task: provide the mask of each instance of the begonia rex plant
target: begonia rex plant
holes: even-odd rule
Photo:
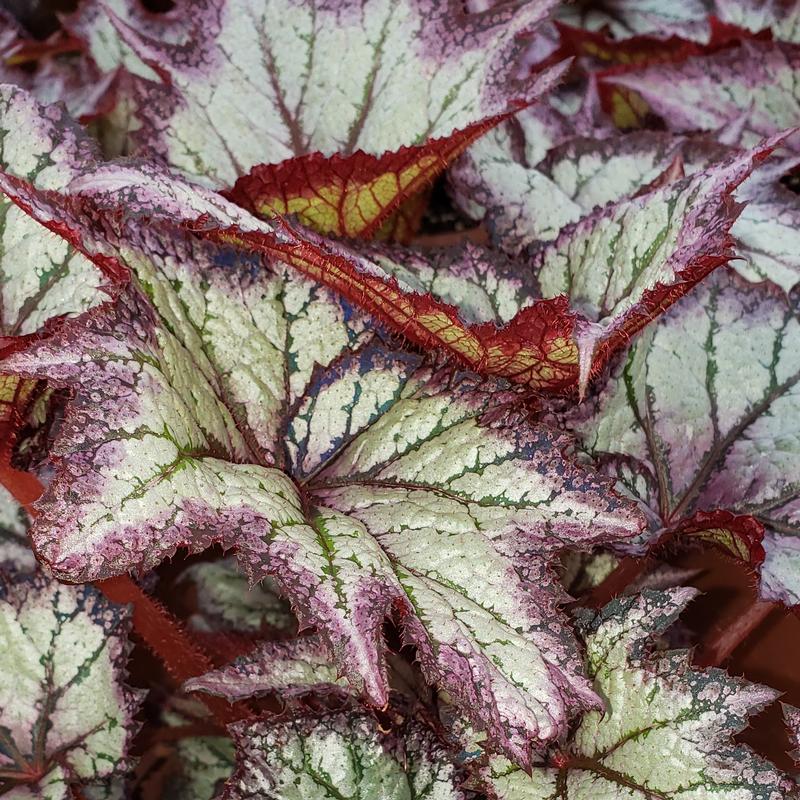
[[[790,649],[772,687],[730,660],[772,621],[797,629],[800,585],[800,201],[795,190],[800,146],[800,4],[787,0],[557,2],[553,0],[84,0],[0,12],[0,794],[15,799],[145,798],[312,800],[776,800],[798,797],[799,656]],[[745,608],[705,623],[694,612],[702,580],[690,559],[748,576]]]

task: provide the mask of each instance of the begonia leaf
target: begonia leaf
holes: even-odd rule
[[[800,4],[795,0],[714,0],[716,16],[722,21],[754,32],[769,31],[775,40],[800,44]]]
[[[39,573],[25,578],[1,579],[0,591],[0,787],[12,797],[59,800],[73,797],[69,786],[103,782],[125,772],[131,740],[138,727],[135,718],[143,694],[125,686],[129,619],[128,611],[110,603],[91,586],[74,587],[61,585]]]
[[[679,63],[662,63],[604,75],[600,79],[601,85],[627,88],[643,99],[651,110],[662,118],[670,130],[678,132],[695,131],[714,131],[738,121],[742,128],[742,144],[750,146],[763,137],[771,135],[797,124],[800,99],[796,93],[796,74],[800,66],[800,45],[773,42],[745,41],[738,47],[727,48],[708,55],[691,57]],[[785,144],[796,151],[799,141],[791,139]]]
[[[455,767],[447,753],[424,729],[408,725],[398,732],[388,734],[382,733],[376,720],[366,715],[335,714],[319,718],[300,718],[280,723],[239,723],[233,729],[237,750],[237,767],[222,796],[227,800],[303,798],[309,800],[356,800],[360,798],[380,798],[384,800],[407,800],[412,797],[430,800],[463,800],[465,794],[459,789]]]
[[[413,292],[350,247],[321,238],[307,230],[295,230],[279,220],[262,221],[211,191],[185,180],[157,164],[122,161],[102,164],[77,127],[54,123],[48,112],[18,88],[5,87],[7,136],[19,147],[31,148],[30,157],[53,160],[61,171],[62,191],[44,191],[36,175],[9,159],[3,164],[2,188],[37,220],[83,248],[93,247],[95,260],[124,272],[102,241],[107,227],[122,221],[132,235],[155,219],[190,228],[199,236],[237,245],[241,249],[280,259],[353,300],[416,344],[447,351],[475,370],[548,390],[561,390],[575,384],[577,376],[577,350],[569,336],[575,324],[564,299],[533,305],[506,327],[464,323],[455,308],[434,297]],[[76,147],[84,148],[76,158]]]
[[[181,240],[152,226],[140,232],[140,243],[116,243],[116,252],[136,279],[115,301],[92,310],[2,361],[2,368],[73,391],[52,456],[58,471],[41,502],[32,533],[37,549],[57,575],[86,580],[154,566],[181,546],[197,552],[216,542],[236,547],[242,567],[254,581],[273,573],[305,624],[316,624],[351,683],[380,706],[386,699],[380,626],[391,609],[399,615],[430,680],[444,684],[515,758],[525,761],[530,740],[560,730],[572,706],[594,702],[570,666],[575,657],[571,638],[556,609],[560,596],[547,568],[551,554],[567,546],[582,547],[638,534],[644,520],[586,471],[564,459],[563,446],[547,429],[528,426],[515,412],[487,411],[515,399],[517,392],[394,349],[388,336],[344,301],[282,264],[253,263],[194,239]],[[464,583],[475,557],[486,561],[484,581]],[[533,574],[539,583],[535,602],[525,581]]]
[[[222,631],[257,634],[265,629],[285,634],[296,630],[297,622],[291,612],[288,602],[279,595],[277,588],[271,578],[264,578],[257,586],[249,586],[247,579],[237,568],[233,557],[217,562],[205,562],[193,565],[180,574],[180,583],[192,581],[195,587],[198,612],[189,621],[191,626],[197,630],[213,632]]]
[[[679,303],[637,341],[601,395],[573,425],[587,450],[604,461],[606,469],[652,510],[654,531],[679,527],[700,512],[722,511],[753,517],[769,530],[762,543],[767,553],[762,575],[762,594],[791,604],[800,601],[797,570],[790,568],[792,553],[797,553],[800,459],[800,400],[799,319],[784,293],[769,284],[749,284],[728,270],[711,276]],[[707,528],[727,530],[734,539],[744,542],[732,521],[707,518]]]
[[[189,680],[184,686],[185,691],[202,692],[222,697],[232,702],[243,699],[275,692],[283,699],[309,692],[321,692],[348,693],[348,684],[338,673],[336,666],[331,663],[323,643],[314,635],[283,642],[264,642],[251,652],[237,659],[229,665]]]
[[[782,703],[784,718],[791,743],[794,748],[791,754],[796,763],[800,763],[800,709],[784,703]]]
[[[692,670],[687,651],[653,651],[652,638],[666,629],[695,593],[692,589],[678,589],[662,592],[648,591],[614,601],[593,619],[584,619],[588,670],[607,705],[605,713],[594,711],[585,715],[573,735],[529,775],[498,758],[490,765],[488,781],[499,800],[595,800],[599,798],[641,800],[702,800],[711,797],[727,800],[783,800],[791,784],[788,778],[745,745],[735,744],[733,737],[749,724],[747,719],[775,699],[777,692],[730,676],[718,669]]]
[[[508,280],[494,269],[482,269],[490,286],[512,285],[519,309],[524,309],[540,296],[554,303],[568,296],[573,326],[569,335],[580,354],[580,388],[584,389],[590,375],[600,367],[634,335],[713,270],[733,257],[729,232],[741,209],[732,199],[733,190],[750,174],[754,164],[766,156],[778,141],[770,139],[754,152],[735,154],[695,174],[603,207],[562,229],[557,239],[532,250],[529,277]],[[463,283],[461,261],[455,260],[452,278],[439,266],[433,269],[436,281],[446,293],[433,293],[463,309],[480,308],[482,298],[470,302],[468,286]],[[637,187],[629,182],[631,173],[641,175],[644,165],[636,162],[636,150],[629,156],[621,147],[615,178],[621,193]],[[519,192],[522,204],[516,229],[521,232],[543,204],[534,192]],[[570,177],[553,170],[554,179],[539,173],[553,191],[548,197],[561,197],[566,207],[580,214],[580,207],[555,181],[569,185]],[[574,179],[574,185],[585,185],[592,172],[602,168],[590,163],[577,168],[586,170]],[[507,247],[514,251],[532,240],[531,234]],[[646,150],[641,159],[658,164],[657,155]],[[594,196],[610,193],[601,180]],[[591,188],[587,187],[587,204],[595,202]],[[601,146],[596,159],[599,164],[607,147]],[[402,278],[404,264],[392,272]],[[522,315],[510,320],[510,329],[518,323]],[[533,309],[549,308],[541,301]],[[621,168],[628,159],[627,177]],[[641,181],[651,179],[645,169]]]
[[[27,533],[29,525],[29,520],[25,511],[14,499],[8,490],[0,485],[0,568],[7,570],[10,568],[18,572],[32,572],[36,566],[36,560],[30,546]]]
[[[233,772],[235,756],[233,742],[229,738],[221,736],[197,736],[182,738],[176,746],[180,772],[169,781],[167,788],[168,796],[177,800],[214,800],[219,797],[224,784]]]
[[[677,35],[701,39],[706,35],[709,4],[704,0],[675,0],[667,4],[654,0],[604,0],[598,3],[581,1],[574,4],[564,5],[560,10],[559,17],[567,23],[591,30],[608,29],[616,38],[621,39],[640,34],[651,34],[663,36]]]
[[[185,9],[189,23],[164,25],[165,37],[157,36],[158,25],[148,24],[142,31],[136,23],[142,16],[129,0],[118,0],[106,15],[91,12],[81,31],[98,50],[107,70],[114,61],[115,51],[121,63],[130,63],[130,52],[159,76],[162,82],[142,81],[137,102],[141,128],[137,134],[140,146],[160,154],[172,165],[201,180],[228,187],[258,164],[274,164],[311,153],[348,155],[360,151],[373,156],[436,139],[514,110],[516,104],[532,101],[555,76],[520,76],[521,35],[533,31],[556,4],[551,0],[506,3],[482,13],[467,14],[459,2],[419,4],[410,0],[298,4],[281,0],[204,0]],[[119,43],[110,43],[115,28]]]

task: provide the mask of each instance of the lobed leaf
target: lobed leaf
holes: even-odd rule
[[[633,336],[713,270],[731,258],[729,231],[739,212],[730,193],[750,174],[754,164],[766,156],[779,141],[767,141],[757,150],[731,158],[715,166],[632,199],[604,208],[563,231],[556,240],[535,254],[532,263],[544,298],[568,293],[572,307],[583,312],[575,337],[580,351],[582,376],[587,376],[596,358],[602,364],[604,354],[621,349]]]
[[[23,168],[7,162],[5,175],[0,181],[5,191],[33,217],[83,247],[92,247],[96,261],[118,270],[122,269],[103,243],[106,228],[123,222],[124,236],[131,235],[154,218],[190,228],[199,235],[282,260],[349,297],[414,342],[428,348],[442,348],[476,370],[552,390],[562,389],[575,381],[577,354],[568,337],[573,324],[559,301],[525,313],[511,326],[498,331],[492,326],[466,326],[455,309],[432,297],[418,296],[350,248],[320,238],[308,231],[298,233],[280,221],[262,222],[216,194],[184,180],[157,165],[120,162],[99,166],[92,152],[75,159],[58,145],[62,137],[80,140],[81,132],[75,127],[66,132],[48,120],[46,111],[18,89],[6,87],[8,129],[15,141],[38,144],[33,148],[60,164],[63,185],[78,196],[42,191]]]
[[[602,140],[576,138],[553,149],[536,169],[545,175],[572,201],[586,211],[644,192],[656,182],[665,185],[709,167],[731,155],[732,149],[705,138],[694,138],[649,131],[639,131]],[[747,202],[731,228],[736,256],[731,265],[739,272],[752,281],[771,280],[788,291],[797,283],[800,271],[795,254],[796,220],[800,207],[796,195],[779,184],[774,173],[785,171],[793,165],[773,158],[773,163],[764,166],[740,186],[735,198]],[[531,205],[531,217],[536,206]]]
[[[122,204],[134,219],[142,214],[183,219],[187,225],[204,218],[202,234],[278,256],[348,296],[358,293],[360,303],[424,346],[443,345],[476,369],[542,388],[563,389],[576,383],[580,352],[580,385],[583,390],[589,375],[631,336],[716,266],[729,258],[727,232],[736,215],[729,194],[784,137],[780,134],[746,154],[732,156],[719,165],[597,213],[561,234],[559,240],[535,255],[540,289],[554,302],[534,304],[501,329],[488,325],[466,326],[452,308],[432,297],[414,294],[350,248],[316,239],[309,232],[299,236],[284,225],[261,223],[218,198],[155,167],[113,165],[88,169],[88,174],[72,181],[71,188],[91,197],[92,203],[115,210]],[[5,189],[33,208],[38,219],[65,218],[68,201],[34,199],[31,189],[9,175]],[[651,237],[643,249],[630,240],[639,225],[647,228]],[[568,313],[560,293],[569,290],[582,316]],[[30,101],[17,95],[17,103],[30,115]],[[699,232],[705,224],[714,237],[705,242]],[[616,283],[603,288],[612,264]],[[603,258],[588,258],[597,250]]]
[[[513,110],[516,103],[531,102],[555,76],[517,76],[518,61],[523,49],[518,37],[533,30],[556,4],[551,0],[506,4],[479,14],[467,14],[460,3],[427,4],[410,0],[298,4],[290,0],[206,0],[192,5],[188,26],[165,25],[165,38],[157,38],[152,25],[142,32],[112,11],[107,14],[121,43],[112,46],[100,35],[85,34],[92,41],[101,43],[106,64],[118,53],[130,51],[162,80],[138,82],[137,115],[141,123],[138,144],[186,173],[215,186],[230,186],[257,164],[274,164],[309,153],[378,155],[442,137]],[[133,22],[137,17],[130,0],[118,0],[114,7]],[[88,22],[109,37],[108,20],[94,14]]]
[[[99,303],[108,296],[107,280],[96,266],[61,237],[46,229],[15,205],[4,195],[0,194],[0,351],[12,346],[15,338],[33,335],[63,316],[75,315]],[[41,388],[35,381],[22,381],[12,376],[0,375],[0,424],[9,423],[5,435],[18,428],[41,393]],[[63,175],[54,163],[46,159],[38,160],[34,154],[6,140],[2,146],[2,159],[13,169],[31,173],[42,187],[60,185]],[[87,152],[87,145],[64,141],[60,155],[78,160]],[[55,110],[46,127],[68,125],[66,112]]]
[[[113,302],[93,310],[3,361],[3,369],[41,378],[74,392],[52,455],[59,470],[40,504],[33,534],[37,548],[57,575],[86,580],[154,566],[181,546],[197,552],[217,541],[237,548],[240,562],[253,581],[272,573],[292,600],[303,624],[316,624],[353,685],[380,706],[386,697],[381,637],[383,618],[392,608],[401,618],[429,679],[446,685],[517,759],[526,760],[529,739],[553,735],[572,707],[594,703],[576,672],[573,640],[555,609],[560,597],[546,566],[554,550],[636,535],[643,520],[588,472],[563,459],[563,445],[545,429],[485,412],[517,397],[506,387],[424,362],[419,356],[395,350],[386,334],[340,299],[279,264],[260,266],[192,239],[182,242],[152,226],[140,233],[141,242],[113,245],[136,280]],[[470,565],[478,557],[487,567],[477,583]],[[525,582],[535,574],[539,586],[534,598]]]
[[[727,675],[721,670],[692,671],[688,652],[650,652],[650,639],[670,625],[695,593],[690,589],[677,589],[665,592],[646,591],[637,596],[617,599],[592,620],[583,619],[589,672],[608,705],[605,715],[593,710],[584,716],[570,740],[551,756],[549,764],[534,768],[530,776],[498,759],[490,765],[489,782],[499,800],[592,800],[602,797],[638,800],[701,800],[710,796],[733,800],[782,800],[791,785],[788,778],[745,746],[735,744],[733,737],[747,725],[749,718],[775,699],[777,692]]]
[[[680,152],[684,142],[646,135],[621,141],[570,143],[563,155],[556,149],[537,173],[549,184],[553,206],[572,209],[580,216],[580,204],[603,207],[562,230],[554,242],[540,245],[531,256],[532,278],[515,281],[519,309],[528,306],[534,296],[555,300],[567,295],[571,303],[573,326],[570,335],[580,355],[580,386],[583,390],[591,373],[597,371],[615,351],[623,348],[631,337],[732,255],[729,232],[740,211],[731,194],[777,142],[770,140],[751,153],[730,155],[695,174],[651,188],[646,184],[661,175]],[[471,303],[457,273],[451,276],[436,267],[438,285],[457,284],[455,292],[439,295],[463,308],[478,304],[480,297]],[[524,194],[525,207],[520,213],[517,232],[524,232],[528,219],[537,220],[537,209],[545,203],[534,193]],[[485,269],[490,286],[507,285],[509,280]],[[504,242],[513,251],[531,240],[532,235]],[[608,200],[643,187],[645,193],[608,204]],[[757,225],[752,218],[743,231],[750,236]],[[613,175],[615,183],[609,187],[606,176]]]
[[[135,721],[142,693],[128,688],[125,683],[129,621],[127,611],[111,604],[91,586],[74,587],[61,585],[40,574],[9,581],[5,576],[0,584],[0,710],[0,786],[19,797],[41,797],[50,800],[72,797],[69,786],[100,782],[125,773],[129,744],[138,726]]]
[[[381,798],[387,800],[405,800],[409,798],[429,798],[433,800],[463,800],[464,794],[457,788],[455,768],[445,752],[424,729],[408,725],[401,736],[382,733],[375,719],[363,714],[337,714],[319,718],[301,718],[277,724],[259,722],[237,724],[232,729],[237,748],[237,768],[222,796],[227,800],[244,800],[248,798],[273,798],[279,800],[302,797],[312,800],[355,800],[359,798]]]

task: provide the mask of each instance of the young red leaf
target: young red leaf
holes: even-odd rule
[[[303,717],[278,723],[262,722],[236,725],[232,730],[237,749],[237,768],[221,796],[226,800],[254,800],[265,797],[284,798],[373,798],[383,800],[406,800],[410,798],[424,798],[432,800],[464,800],[452,759],[425,729],[410,722],[395,732],[384,733],[375,719],[367,714],[331,714],[320,718]]]
[[[735,743],[733,737],[747,726],[748,718],[776,699],[778,692],[727,675],[719,669],[692,670],[687,651],[653,651],[652,638],[666,629],[695,594],[693,589],[677,589],[665,592],[644,591],[641,595],[615,600],[594,618],[584,616],[581,621],[586,643],[588,669],[597,690],[607,702],[605,713],[594,711],[585,715],[570,739],[553,750],[547,759],[528,775],[501,759],[492,760],[485,778],[499,800],[595,800],[600,797],[651,800],[700,800],[709,796],[726,800],[784,800],[793,782],[748,747]]]
[[[621,38],[613,38],[604,30],[590,30],[557,23],[561,46],[560,53],[579,58],[589,71],[596,67],[653,63],[660,61],[681,61],[689,56],[704,53],[704,48],[699,41],[688,40],[674,34],[666,36],[659,30],[648,34],[638,34]]]
[[[326,156],[318,152],[293,158],[276,164],[261,164],[239,179],[226,196],[238,204],[265,218],[293,214],[302,223],[323,234],[369,238],[375,234],[401,205],[432,183],[448,164],[499,120],[492,118],[443,138],[430,140],[424,144],[401,148],[377,156],[358,151],[350,155]],[[413,229],[407,225],[396,238],[406,240]]]
[[[799,572],[786,562],[799,534],[800,444],[797,433],[800,416],[800,323],[785,295],[770,284],[750,285],[728,270],[709,277],[638,340],[586,417],[572,425],[587,449],[636,496],[652,509],[654,530],[683,526],[698,512],[720,509],[753,517],[770,530],[763,542],[766,556],[762,577],[762,595],[789,603],[800,602]],[[729,535],[744,543],[736,529],[715,518],[708,522],[709,528],[727,530]]]
[[[155,164],[111,163],[100,167],[91,146],[78,157],[73,157],[74,142],[83,142],[81,130],[52,120],[28,95],[13,87],[4,87],[10,137],[20,148],[31,147],[30,157],[46,157],[59,165],[63,184],[81,193],[78,198],[52,192],[43,194],[36,183],[29,185],[27,172],[11,162],[4,163],[3,189],[39,221],[74,242],[94,249],[96,261],[124,273],[118,262],[108,258],[108,247],[102,244],[103,230],[123,218],[134,236],[137,228],[153,217],[192,228],[197,234],[279,258],[351,298],[418,345],[448,351],[476,370],[547,389],[558,389],[574,384],[577,373],[577,352],[569,337],[574,323],[560,299],[528,310],[502,331],[488,325],[469,326],[460,319],[456,309],[434,298],[411,293],[376,265],[345,246],[324,240],[307,231],[300,234],[279,221],[265,223],[210,191],[186,181]]]
[[[140,152],[157,153],[189,175],[219,187],[233,185],[230,198],[263,216],[292,214],[323,234],[371,236],[408,199],[427,185],[476,138],[519,107],[532,102],[556,82],[563,68],[525,77],[521,69],[522,47],[517,35],[528,34],[546,17],[553,0],[514,4],[490,12],[468,14],[455,2],[431,8],[432,14],[411,2],[388,4],[379,0],[327,8],[288,6],[269,0],[207,0],[181,15],[174,12],[160,24],[130,0],[114,0],[109,11],[87,5],[67,24],[87,41],[95,58],[107,71],[121,64],[137,76],[129,82],[137,124],[131,134]],[[426,112],[421,116],[407,115],[409,86],[426,95]],[[328,77],[347,60],[332,105]],[[243,16],[264,20],[264,34],[238,24]],[[441,35],[453,44],[443,50],[426,42]],[[298,48],[308,53],[306,62],[296,61]],[[214,88],[214,102],[208,103],[209,86]],[[403,227],[394,234],[409,235]]]
[[[0,577],[0,785],[13,796],[65,800],[73,796],[69,787],[104,782],[125,772],[131,740],[138,727],[135,717],[144,694],[125,686],[129,622],[127,611],[111,604],[91,586],[75,587],[62,585],[40,574],[22,578]]]

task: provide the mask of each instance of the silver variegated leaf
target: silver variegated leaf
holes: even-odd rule
[[[717,669],[698,671],[691,668],[687,651],[653,651],[651,638],[667,629],[695,593],[692,589],[677,589],[666,592],[647,591],[637,596],[615,600],[593,619],[588,615],[583,618],[588,667],[598,692],[606,699],[606,711],[586,713],[572,736],[549,755],[548,761],[529,775],[501,759],[492,760],[485,777],[499,800],[664,800],[785,800],[792,783],[787,777],[744,745],[735,744],[733,737],[748,725],[748,718],[774,700],[778,692],[729,676]]]
[[[296,631],[297,623],[286,600],[281,597],[273,580],[268,576],[255,586],[250,586],[247,579],[237,567],[233,557],[215,562],[204,562],[193,565],[182,572],[179,581],[191,582],[195,588],[198,611],[189,621],[190,625],[200,631],[231,631],[242,633],[257,634],[266,630],[284,634]]]
[[[283,642],[263,642],[251,652],[240,657],[229,665],[189,680],[183,685],[186,691],[206,693],[226,698],[229,702],[277,692],[282,699],[309,692],[348,693],[348,684],[330,660],[327,649],[317,636],[310,636]]]
[[[3,568],[21,572],[32,572],[36,567],[36,560],[29,543],[28,536],[29,519],[26,513],[5,487],[0,486],[0,564]]]
[[[200,180],[218,186],[229,185],[259,163],[274,163],[313,152],[349,154],[359,150],[376,155],[447,135],[481,121],[514,110],[514,103],[529,101],[554,81],[555,74],[528,77],[519,74],[524,45],[519,38],[534,31],[556,4],[553,0],[508,3],[480,13],[467,14],[461,3],[374,0],[299,4],[293,0],[210,0],[180,5],[173,14],[159,27],[130,0],[115,0],[109,11],[93,9],[81,13],[75,24],[104,68],[121,63],[146,80],[136,81],[133,100],[139,125],[134,137],[140,146],[163,156],[169,163]]]
[[[233,729],[237,750],[237,768],[222,797],[228,800],[290,800],[297,798],[312,800],[356,800],[361,797],[385,800],[408,800],[412,798],[431,800],[463,800],[463,792],[459,789],[455,768],[446,751],[435,743],[430,733],[413,725],[389,734],[382,733],[376,720],[370,716],[353,713],[316,718],[301,718],[281,723],[238,723]]]
[[[675,528],[698,513],[725,510],[754,517],[769,529],[763,544],[767,554],[762,573],[762,594],[792,604],[800,601],[798,561],[800,446],[798,422],[800,418],[800,319],[782,292],[767,284],[749,284],[731,272],[720,272],[710,277],[637,341],[603,393],[572,426],[589,452],[603,459],[607,469],[652,509],[654,529]],[[629,480],[634,475],[648,478],[642,481]]]
[[[560,598],[553,578],[546,578],[549,555],[566,546],[582,547],[638,533],[641,518],[588,473],[563,459],[562,446],[546,429],[530,427],[517,417],[487,413],[505,391],[471,375],[432,367],[414,355],[393,350],[375,327],[343,301],[276,264],[258,274],[228,253],[186,241],[176,250],[153,231],[145,252],[121,248],[139,281],[115,303],[64,326],[51,337],[7,358],[4,367],[76,390],[54,450],[63,468],[42,500],[33,534],[39,550],[58,574],[87,579],[155,565],[181,545],[199,551],[215,540],[237,548],[242,566],[255,581],[273,573],[305,624],[316,624],[354,685],[380,705],[386,700],[379,632],[386,612],[398,612],[430,678],[443,681],[524,759],[527,736],[551,736],[553,718],[568,714],[561,691],[591,705],[570,665],[575,653],[555,607]],[[542,592],[535,601],[524,581],[535,574]],[[480,705],[484,685],[493,687],[490,707]],[[480,582],[474,577],[475,558],[484,565]]]
[[[126,773],[130,743],[138,727],[135,717],[143,694],[127,687],[125,680],[128,645],[129,614],[124,608],[110,604],[93,586],[63,586],[40,573],[29,577],[0,580],[0,785],[11,797],[59,800],[72,797],[70,785],[96,784]]]

